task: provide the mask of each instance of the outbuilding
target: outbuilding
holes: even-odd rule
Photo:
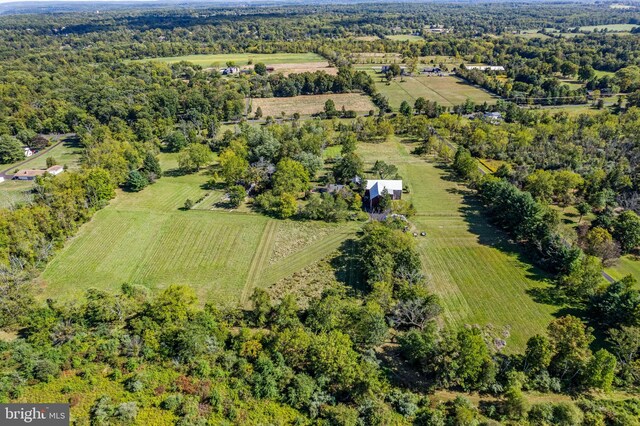
[[[381,197],[385,192],[388,193],[392,200],[400,200],[402,195],[403,187],[402,180],[368,180],[367,182],[365,194],[365,201],[368,205],[370,210],[375,209],[378,205]]]

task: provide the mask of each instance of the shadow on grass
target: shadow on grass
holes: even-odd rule
[[[178,177],[187,175],[189,173],[182,170],[178,168],[173,168],[175,169],[171,169],[163,171],[162,176],[167,177]]]
[[[361,294],[367,290],[364,273],[358,254],[357,242],[354,238],[343,241],[338,250],[339,254],[331,259],[330,263],[334,270],[336,280],[345,284],[357,294]]]
[[[526,273],[526,278],[544,285],[544,286],[527,289],[526,292],[532,299],[538,303],[556,306],[564,306],[567,301],[565,297],[557,292],[551,284],[552,276],[535,266],[534,261],[525,248],[512,241],[507,233],[489,223],[485,209],[475,192],[465,186],[459,186],[455,188],[448,188],[446,192],[462,196],[463,201],[459,210],[471,233],[477,236],[479,244],[491,247],[516,258]],[[461,183],[451,168],[444,164],[440,164],[435,166],[444,172],[442,179],[452,182]]]
[[[74,151],[73,154],[76,155],[82,155],[84,152],[84,146],[81,144],[80,139],[77,135],[70,135],[63,139],[62,144],[65,148],[70,148],[79,151]]]

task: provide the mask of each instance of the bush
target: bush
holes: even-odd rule
[[[33,374],[34,378],[40,381],[44,382],[48,382],[59,375],[61,369],[55,363],[49,360],[45,359],[37,362],[34,368]]]
[[[115,416],[123,422],[126,423],[130,423],[134,421],[137,416],[138,410],[136,402],[126,402],[128,403],[123,403],[118,406],[115,411]]]
[[[230,204],[234,207],[238,207],[244,200],[246,196],[246,191],[244,187],[240,185],[233,185],[228,190],[228,195]]]
[[[125,185],[126,189],[132,192],[138,192],[145,188],[149,183],[148,179],[141,173],[137,170],[130,170],[129,174]]]
[[[167,397],[161,404],[161,408],[162,408],[169,411],[176,411],[181,405],[183,401],[183,395],[181,394],[175,394]]]

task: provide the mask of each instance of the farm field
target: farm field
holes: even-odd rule
[[[397,35],[387,35],[386,38],[391,40],[400,41],[416,41],[423,40],[422,36],[406,34],[399,34]]]
[[[174,63],[184,61],[205,67],[218,66],[224,66],[228,62],[233,62],[238,66],[248,65],[250,59],[254,64],[262,61],[265,65],[286,64],[296,64],[316,62],[326,62],[324,58],[314,53],[287,53],[265,54],[239,53],[237,54],[217,54],[189,55],[174,57],[146,58],[138,61],[153,61],[167,63]]]
[[[381,81],[380,74],[376,74],[374,78],[377,90],[388,98],[391,107],[397,110],[404,99],[412,105],[418,97],[423,97],[428,100],[435,101],[441,105],[447,107],[463,104],[467,98],[478,104],[485,103],[495,103],[498,98],[483,90],[468,84],[462,80],[454,76],[432,76],[420,75],[412,77],[404,77],[402,82],[400,78],[395,79],[387,85],[386,80]]]
[[[543,330],[552,319],[557,307],[537,303],[529,293],[548,286],[541,272],[522,260],[517,246],[511,244],[503,233],[489,225],[466,188],[449,179],[447,171],[435,164],[410,154],[411,148],[396,140],[380,144],[364,144],[359,147],[368,167],[379,158],[398,166],[400,174],[409,186],[411,194],[405,194],[414,204],[419,214],[410,219],[419,231],[426,231],[427,237],[419,237],[418,245],[422,258],[425,273],[430,277],[431,287],[442,299],[444,321],[455,324],[492,324],[495,328],[510,327],[511,336],[508,340],[509,351],[521,350],[530,336]]]
[[[124,282],[142,285],[155,292],[171,284],[187,284],[193,287],[202,301],[211,301],[221,305],[233,305],[247,301],[255,286],[266,286],[301,269],[336,250],[343,240],[353,235],[358,224],[319,224],[310,229],[307,224],[291,222],[274,220],[258,214],[203,210],[180,211],[187,198],[197,200],[208,192],[200,186],[211,178],[204,172],[197,174],[173,177],[165,176],[156,183],[135,194],[120,192],[108,207],[98,212],[52,260],[36,282],[41,288],[40,296],[44,298],[54,295],[63,300],[75,299],[90,287],[114,291]],[[163,154],[160,158],[165,169],[175,163],[175,155]]]
[[[584,26],[579,28],[579,32],[590,32],[607,30],[609,32],[629,32],[634,29],[638,27],[638,25],[632,24],[605,24],[607,25],[588,26]]]
[[[368,111],[375,108],[370,99],[370,98],[364,95],[355,93],[347,93],[343,94],[334,94],[310,95],[282,98],[255,98],[251,100],[252,104],[252,111],[254,114],[258,107],[262,108],[263,117],[271,116],[275,117],[279,117],[283,111],[289,116],[296,112],[304,116],[312,115],[323,111],[325,102],[330,99],[334,101],[337,110],[341,110],[343,106],[348,110],[353,110],[360,113]]]
[[[338,69],[330,66],[326,60],[321,61],[300,63],[293,63],[271,64],[274,69],[273,73],[280,73],[287,75],[294,73],[312,72],[321,71],[331,75],[337,75]],[[253,66],[244,66],[241,68],[250,68]]]

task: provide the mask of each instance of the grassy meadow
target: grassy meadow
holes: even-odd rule
[[[446,168],[409,154],[412,147],[395,140],[381,144],[362,144],[359,149],[369,167],[377,159],[383,159],[398,166],[400,174],[409,186],[411,193],[402,195],[414,203],[418,214],[410,219],[418,232],[426,231],[427,237],[417,237],[425,273],[429,277],[432,290],[441,297],[445,322],[457,324],[491,324],[497,328],[509,327],[511,336],[508,341],[511,350],[521,350],[530,336],[543,330],[552,319],[557,307],[536,302],[533,295],[537,290],[549,286],[542,273],[527,263],[516,245],[510,243],[506,235],[489,224],[481,212],[481,207],[466,188],[452,180]]]
[[[606,25],[587,26],[583,26],[579,28],[579,32],[588,32],[601,31],[605,30],[609,32],[629,32],[634,29],[638,27],[638,25],[632,24],[604,24]]]
[[[262,61],[265,65],[286,64],[294,64],[318,62],[327,62],[324,58],[314,53],[282,53],[266,54],[244,53],[238,53],[236,54],[214,54],[188,55],[173,57],[164,57],[143,59],[143,61],[153,61],[167,63],[169,64],[184,61],[205,67],[218,66],[224,66],[228,62],[233,62],[238,66],[249,65],[250,60],[254,64]]]
[[[418,35],[402,34],[398,34],[396,35],[387,35],[385,38],[396,41],[418,41],[423,40],[423,37]]]
[[[90,287],[114,291],[126,282],[142,285],[155,292],[173,283],[191,285],[202,300],[224,305],[246,304],[255,286],[267,287],[308,268],[337,250],[345,240],[355,237],[360,223],[333,224],[275,220],[253,212],[245,206],[232,212],[217,205],[224,195],[220,189],[211,190],[204,185],[211,177],[207,171],[189,175],[168,175],[139,193],[120,192],[108,207],[98,212],[52,260],[37,280],[42,298],[53,296],[67,300],[77,298]],[[489,225],[467,189],[450,178],[446,169],[409,153],[411,147],[395,139],[379,144],[361,144],[359,150],[369,167],[378,158],[397,165],[411,192],[404,195],[415,204],[418,214],[410,220],[417,231],[426,231],[427,237],[417,237],[423,264],[432,289],[442,298],[445,322],[453,324],[475,323],[510,328],[510,350],[521,350],[529,336],[545,328],[557,308],[535,302],[532,293],[548,285],[541,274],[523,260],[517,247],[508,242],[506,236]],[[161,161],[165,170],[175,167],[175,154],[161,154]],[[187,198],[202,201],[191,211],[180,210]]]
[[[344,240],[354,234],[357,224],[315,224],[310,228],[308,224],[271,219],[259,214],[227,211],[202,207],[188,211],[180,210],[186,199],[198,200],[214,191],[203,189],[203,184],[212,177],[203,171],[197,174],[178,176],[166,176],[139,193],[120,192],[108,207],[98,212],[52,260],[37,280],[42,297],[54,296],[67,300],[77,298],[90,287],[114,291],[126,282],[142,285],[155,292],[171,284],[187,284],[193,287],[202,301],[212,301],[222,305],[246,302],[255,286],[266,286],[303,268],[335,251]],[[176,154],[164,154],[160,157],[165,168],[174,167]]]
[[[381,78],[383,74],[375,74],[374,79],[377,90],[388,98],[391,107],[397,109],[403,101],[407,101],[412,105],[419,96],[428,100],[437,102],[441,105],[447,107],[463,104],[468,98],[478,104],[486,102],[495,104],[497,97],[477,87],[473,86],[454,76],[436,76],[418,75],[410,77],[396,78],[389,83]]]
[[[296,112],[304,116],[309,116],[324,111],[325,102],[330,99],[334,101],[337,110],[345,109],[363,113],[375,108],[369,97],[356,93],[344,93],[338,94],[309,95],[292,97],[264,98],[257,98],[251,99],[252,113],[250,116],[260,107],[264,117],[270,116],[275,117],[280,117],[282,112],[289,116]]]

